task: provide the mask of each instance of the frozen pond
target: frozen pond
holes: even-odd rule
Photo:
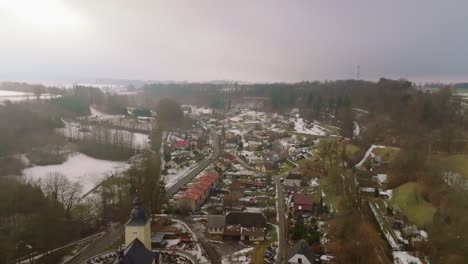
[[[23,175],[29,178],[37,180],[38,179],[45,179],[50,173],[57,172],[63,174],[72,182],[79,182],[83,187],[83,194],[87,192],[102,181],[101,180],[113,173],[122,171],[130,167],[130,165],[124,162],[119,162],[95,159],[80,153],[76,153],[69,156],[65,162],[59,165],[37,166],[23,170]]]

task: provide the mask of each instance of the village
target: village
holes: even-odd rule
[[[151,243],[153,250],[187,251],[199,263],[215,262],[216,258],[221,263],[282,263],[284,259],[288,263],[333,263],[333,257],[327,248],[333,239],[328,235],[329,224],[337,211],[339,196],[355,199],[356,208],[367,207],[373,216],[372,220],[391,249],[395,263],[429,263],[424,254],[424,246],[428,239],[427,233],[409,221],[395,203],[391,202],[392,190],[386,189],[386,167],[398,149],[372,145],[362,158],[352,169],[340,167],[338,173],[342,183],[341,190],[333,184],[323,166],[329,162],[320,145],[324,142],[335,142],[342,144],[333,126],[306,122],[294,111],[288,115],[270,114],[242,108],[231,110],[220,119],[212,109],[187,106],[186,113],[216,130],[221,137],[221,153],[217,159],[180,188],[169,200],[164,215],[154,217],[151,227]],[[209,150],[194,150],[199,143],[192,141],[190,135],[174,132],[168,138],[167,145],[171,151],[171,157],[165,157],[165,171],[189,167],[204,157],[196,158],[197,153],[209,153]],[[278,244],[284,237],[287,249],[283,253]],[[284,208],[279,207],[278,197],[284,197]],[[283,217],[284,229],[278,226]],[[359,130],[355,128],[354,134],[358,136]],[[335,156],[333,163],[340,163]]]

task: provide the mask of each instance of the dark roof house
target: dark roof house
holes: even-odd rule
[[[287,263],[290,264],[297,264],[301,263],[304,264],[309,263],[311,264],[316,263],[315,260],[315,255],[307,242],[303,239],[301,240],[300,240],[288,250],[287,259]]]
[[[208,215],[208,228],[223,228],[225,224],[225,216],[223,215]]]
[[[248,212],[229,212],[226,216],[225,221],[226,225],[239,225],[243,227],[250,227],[265,228],[267,224],[266,223],[266,218],[262,213]]]

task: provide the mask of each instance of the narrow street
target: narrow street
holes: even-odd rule
[[[288,248],[287,242],[286,219],[285,211],[284,196],[283,187],[280,181],[280,177],[283,175],[278,175],[273,177],[275,182],[276,187],[277,201],[277,215],[279,231],[278,238],[278,252],[276,260],[276,264],[285,264],[287,260],[286,261],[287,253],[287,246]]]
[[[124,227],[120,226],[115,229],[109,230],[107,234],[86,248],[83,252],[78,255],[78,257],[68,263],[70,264],[82,264],[87,260],[107,250],[108,248],[122,237],[124,233]]]

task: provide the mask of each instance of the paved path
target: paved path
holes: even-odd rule
[[[279,231],[278,238],[279,236],[278,247],[278,253],[276,261],[276,264],[285,264],[287,260],[286,261],[287,253],[287,246],[288,248],[287,239],[286,220],[284,200],[284,196],[283,187],[279,179],[284,176],[278,175],[273,177],[275,182],[276,187],[277,199],[277,214]]]
[[[124,232],[124,226],[121,226],[112,230],[106,235],[94,243],[90,245],[84,250],[75,258],[68,264],[82,264],[87,260],[107,250],[113,244],[120,239]]]
[[[42,257],[47,254],[50,254],[65,248],[76,245],[77,244],[93,240],[94,239],[96,239],[105,234],[102,232],[95,234],[85,238],[68,244],[54,249],[47,252],[48,253],[43,254],[27,256],[17,260],[14,262],[17,263],[24,264],[31,263],[31,261],[34,261]]]

